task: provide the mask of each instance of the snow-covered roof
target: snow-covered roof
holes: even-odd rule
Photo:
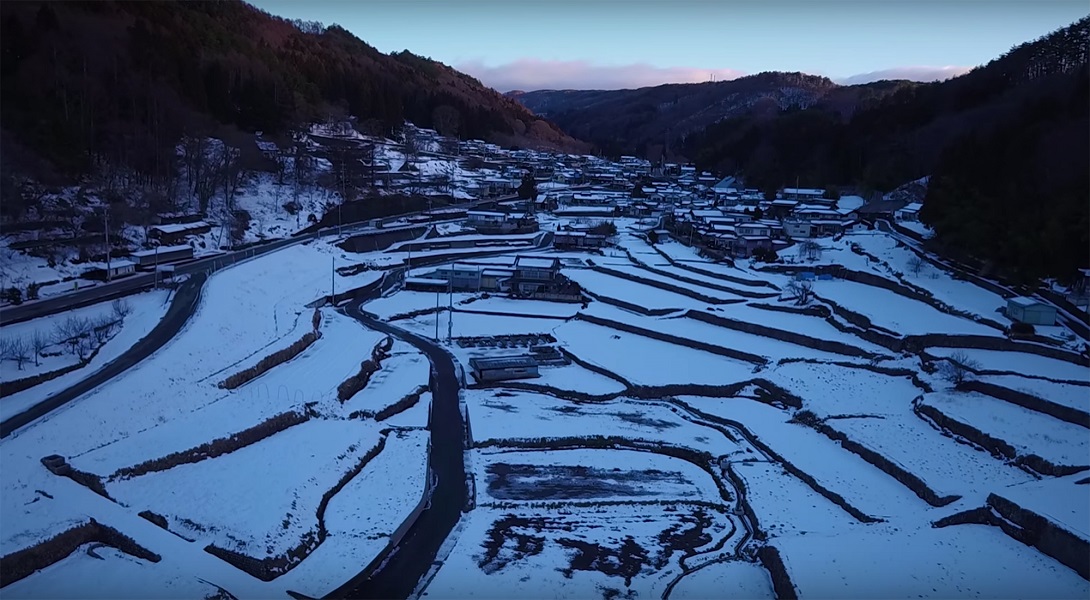
[[[132,257],[143,257],[154,256],[157,252],[160,254],[165,254],[173,252],[183,251],[192,249],[192,247],[188,245],[177,245],[173,246],[161,246],[156,249],[138,251],[130,253]]]
[[[1008,299],[1008,302],[1024,307],[1028,307],[1040,305],[1045,305],[1045,303],[1029,297],[1020,296]]]
[[[109,265],[110,270],[132,266],[136,266],[134,262],[129,260],[121,259],[119,260],[112,260]]]
[[[554,267],[556,259],[539,257],[525,257],[521,256],[516,259],[516,267],[523,267],[537,269],[548,269]]]
[[[902,212],[917,212],[922,209],[923,204],[918,202],[914,202],[907,205],[899,211]]]
[[[784,188],[783,193],[785,194],[805,196],[820,196],[824,195],[824,190],[809,188]]]
[[[208,223],[204,221],[195,221],[197,222],[189,223],[165,224],[152,226],[151,229],[156,230],[162,233],[178,233],[206,227],[210,227]]]

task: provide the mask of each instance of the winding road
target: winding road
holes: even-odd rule
[[[347,314],[369,328],[398,338],[412,345],[428,356],[432,366],[432,403],[429,425],[430,435],[429,470],[436,480],[427,505],[399,540],[395,540],[358,575],[325,598],[407,598],[412,594],[418,583],[431,568],[441,547],[461,517],[468,493],[464,460],[465,425],[459,403],[460,380],[452,356],[438,344],[385,323],[362,310],[362,302],[357,300],[344,308]]]
[[[104,384],[146,358],[171,340],[184,326],[197,307],[203,285],[207,277],[205,273],[199,271],[179,286],[164,317],[148,334],[115,359],[81,381],[51,396],[23,412],[14,415],[0,423],[0,438],[6,437],[18,429],[25,426]]]

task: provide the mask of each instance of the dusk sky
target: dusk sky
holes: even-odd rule
[[[519,1],[481,0],[255,0],[252,4],[281,17],[339,24],[383,52],[406,50],[446,63],[472,75],[500,91],[546,89],[610,89],[729,78],[766,71],[798,71],[825,76],[842,83],[858,83],[895,77],[925,81],[950,77],[987,62],[1015,46],[1069,24],[1090,13],[1087,0],[677,0],[527,0]]]

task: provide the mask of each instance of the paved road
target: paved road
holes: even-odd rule
[[[206,277],[205,273],[196,273],[179,286],[164,317],[147,335],[118,357],[104,366],[99,370],[76,384],[48,398],[24,412],[15,415],[0,423],[0,438],[7,437],[14,431],[40,418],[105,383],[152,354],[175,336],[185,324],[193,313],[199,300],[202,287]]]
[[[377,557],[357,576],[329,594],[326,598],[407,598],[430,569],[441,547],[459,520],[467,498],[466,474],[463,454],[465,427],[459,404],[460,383],[452,357],[438,345],[431,341],[389,325],[370,316],[361,309],[362,302],[356,300],[346,307],[346,313],[369,328],[397,337],[411,344],[428,356],[432,366],[434,381],[430,422],[430,471],[437,479],[427,507],[409,528],[398,545]]]

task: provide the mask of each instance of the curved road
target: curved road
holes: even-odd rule
[[[6,437],[16,430],[102,385],[152,354],[175,336],[193,314],[199,300],[202,287],[207,276],[202,271],[193,275],[179,286],[163,319],[145,336],[118,357],[78,383],[49,397],[26,411],[12,416],[0,423],[0,438]]]
[[[432,566],[441,547],[460,518],[467,499],[467,490],[464,457],[465,426],[459,404],[460,381],[452,357],[440,346],[431,341],[382,322],[362,310],[362,302],[358,299],[345,307],[345,312],[369,328],[398,338],[411,344],[428,356],[432,366],[434,385],[430,421],[430,471],[437,480],[426,509],[421,512],[397,545],[375,558],[360,574],[329,594],[326,598],[408,598]]]

